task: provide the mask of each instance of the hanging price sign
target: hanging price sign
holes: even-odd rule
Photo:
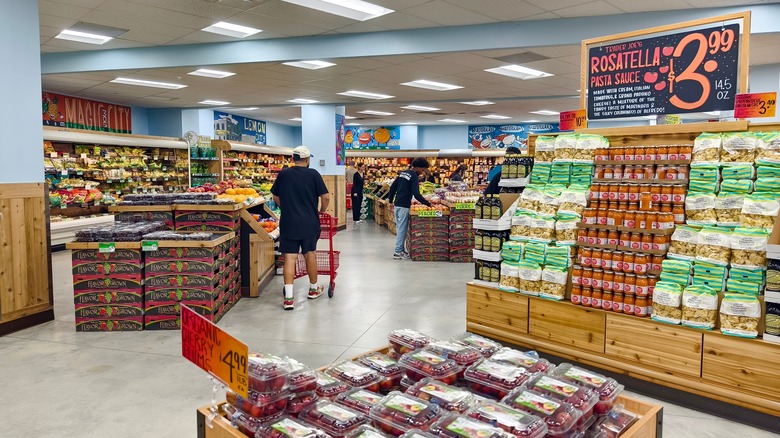
[[[559,116],[560,120],[559,130],[563,131],[569,131],[579,129],[587,129],[587,111],[583,109],[581,110],[561,112]]]
[[[418,217],[425,218],[431,218],[442,217],[442,211],[438,210],[422,210],[418,211]]]
[[[776,111],[777,92],[770,92],[768,93],[759,93],[737,94],[734,108],[734,118],[741,119],[750,118],[775,117]]]
[[[474,210],[476,204],[472,203],[456,203],[455,205],[455,209],[458,210]]]

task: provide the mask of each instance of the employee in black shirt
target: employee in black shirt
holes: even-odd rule
[[[401,172],[391,186],[387,196],[390,202],[394,202],[394,214],[396,225],[396,243],[393,257],[398,260],[411,258],[404,248],[407,233],[410,213],[411,201],[412,195],[421,203],[427,206],[432,205],[420,194],[419,187],[419,176],[423,174],[429,167],[428,161],[424,158],[415,158],[412,162],[410,169]]]
[[[351,190],[353,217],[354,224],[360,223],[362,202],[363,202],[364,181],[365,163],[359,163],[353,176],[353,182]]]
[[[319,213],[325,212],[330,202],[330,195],[319,172],[309,168],[311,153],[306,146],[298,146],[293,151],[294,166],[282,170],[273,185],[271,191],[274,201],[281,208],[279,247],[280,252],[284,255],[284,296],[283,309],[288,310],[294,309],[293,281],[296,262],[299,252],[304,255],[310,283],[308,298],[315,299],[322,295],[324,287],[318,284],[316,253],[317,242],[320,234]]]
[[[499,165],[494,168],[497,172],[493,178],[490,181],[487,187],[484,192],[485,195],[498,194],[500,193],[500,188],[499,183],[501,179],[502,167],[503,166]],[[508,147],[505,152],[507,154],[521,154],[520,148],[514,147]],[[493,172],[493,170],[490,171]]]

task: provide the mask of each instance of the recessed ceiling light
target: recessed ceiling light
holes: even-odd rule
[[[234,75],[237,73],[207,69],[200,69],[187,73],[190,75],[206,77],[219,79],[229,77]]]
[[[230,104],[230,102],[214,100],[210,100],[209,99],[198,102],[200,104],[209,105],[213,105],[217,106],[226,105]]]
[[[530,120],[525,120],[520,123],[538,123],[542,122],[540,120],[532,119]]]
[[[57,39],[61,39],[91,44],[101,45],[113,39],[113,37],[90,33],[70,30],[67,29],[62,31],[54,37]]]
[[[360,21],[364,21],[394,12],[394,10],[390,9],[360,0],[282,0],[286,2],[318,10],[324,12],[349,18]]]
[[[345,119],[347,120],[351,120],[356,119],[356,117],[345,115]]]
[[[415,122],[404,122],[400,124],[404,125],[416,125],[419,123]]]
[[[403,106],[399,108],[421,111],[438,111],[441,109],[439,108],[422,106],[418,105],[406,105],[408,106]]]
[[[455,85],[432,81],[426,80],[417,80],[415,81],[401,83],[401,85],[429,89],[437,91],[449,91],[464,88],[461,86]]]
[[[345,125],[350,126],[361,126],[361,124],[359,123],[348,123]]]
[[[396,96],[381,94],[373,93],[354,90],[350,90],[348,91],[337,94],[341,95],[369,99],[378,100],[392,98]]]
[[[235,110],[244,111],[251,111],[259,109],[259,107],[248,107],[246,108],[238,108]]]
[[[483,100],[477,100],[479,101],[461,102],[459,103],[469,105],[476,106],[481,106],[490,105],[494,104],[494,102]]]
[[[302,118],[298,117],[289,119],[291,121],[300,121],[298,122],[302,121]]]
[[[559,115],[561,113],[557,112],[548,110],[540,110],[536,111],[532,111],[529,113],[534,114],[535,114],[547,116]]]
[[[484,71],[517,78],[524,80],[553,76],[553,74],[518,65],[513,64],[500,67],[488,69]]]
[[[287,100],[287,102],[291,103],[308,104],[319,103],[319,101],[310,99],[300,98],[295,98],[297,99]]]
[[[479,117],[483,118],[499,120],[511,119],[511,117],[507,116],[499,115],[495,114],[492,114],[488,115],[484,115]]]
[[[441,119],[440,122],[453,123],[464,123],[467,121],[455,119]]]
[[[379,111],[371,110],[362,110],[364,111],[360,111],[357,113],[365,114],[383,116],[390,116],[395,114],[395,113]]]
[[[286,65],[312,70],[316,70],[337,65],[334,63],[317,60],[305,60],[303,61],[285,62],[282,64]]]
[[[221,21],[212,25],[202,29],[202,31],[238,38],[243,38],[262,32],[262,30],[254,28]]]
[[[179,84],[167,83],[136,79],[119,77],[109,82],[130,85],[143,86],[156,88],[171,89],[173,90],[185,88],[187,87],[187,85]]]

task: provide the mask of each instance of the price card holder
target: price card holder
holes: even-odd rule
[[[63,158],[66,159],[70,158],[70,154],[68,153],[63,153]]]
[[[61,173],[62,176],[67,176],[69,174],[68,170],[62,170]]]
[[[442,217],[442,211],[438,210],[422,210],[418,212],[418,217],[425,218],[433,218]]]
[[[240,396],[246,398],[248,394],[248,346],[241,342],[186,306],[181,306],[181,313],[182,356],[201,368]]]
[[[114,242],[101,242],[99,243],[99,247],[98,249],[99,253],[113,253],[116,251],[116,247]]]
[[[752,118],[775,117],[777,96],[777,92],[769,92],[765,93],[748,93],[736,95],[734,111],[734,118],[741,119]]]
[[[475,208],[475,204],[473,203],[456,203],[455,208],[457,210],[474,210]]]
[[[588,124],[587,121],[587,111],[584,109],[573,111],[568,111],[560,113],[559,117],[560,121],[560,131],[567,131],[581,129],[586,129]]]
[[[57,152],[51,152],[50,154],[50,158],[57,158],[58,156]]]
[[[153,251],[157,251],[158,249],[158,242],[156,241],[142,241],[142,251],[147,252]]]
[[[88,157],[86,153],[82,153],[80,156],[81,159],[87,159],[87,157]]]

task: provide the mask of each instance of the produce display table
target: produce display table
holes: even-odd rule
[[[120,222],[125,221],[129,222],[150,221],[154,221],[165,222],[167,229],[174,229],[174,205],[115,205],[109,207],[109,212],[114,215],[114,220]]]

